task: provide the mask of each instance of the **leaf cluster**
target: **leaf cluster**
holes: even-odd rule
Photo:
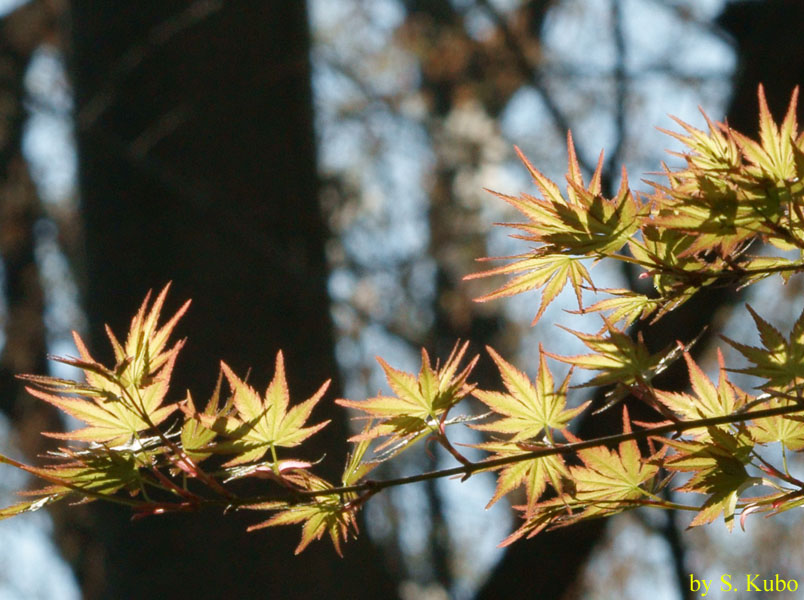
[[[468,343],[458,343],[443,363],[422,350],[419,373],[407,373],[377,358],[387,380],[387,391],[364,400],[339,399],[334,402],[357,413],[365,425],[349,440],[353,445],[339,481],[326,481],[298,449],[329,423],[310,418],[327,393],[327,381],[307,400],[292,401],[281,351],[276,355],[273,379],[262,394],[222,361],[218,384],[201,412],[188,391],[181,401],[169,401],[171,373],[184,341],[169,341],[189,302],[160,325],[167,287],[151,302],[149,295],[133,319],[123,344],[107,329],[115,358],[111,367],[94,360],[79,335],[74,336],[79,357],[55,359],[81,370],[81,381],[23,374],[31,394],[85,423],[76,431],[44,433],[65,443],[40,466],[30,466],[1,455],[0,460],[44,480],[46,486],[24,493],[28,499],[0,511],[0,519],[35,510],[62,500],[114,502],[128,506],[136,517],[213,507],[270,513],[248,529],[301,525],[300,553],[314,540],[328,537],[339,554],[345,541],[358,533],[357,511],[374,495],[386,488],[441,477],[493,472],[498,482],[489,506],[507,497],[517,503],[523,521],[503,544],[547,530],[644,506],[691,511],[693,527],[722,517],[729,528],[752,513],[773,514],[804,505],[804,483],[788,470],[786,455],[804,450],[804,311],[787,337],[749,306],[762,347],[725,339],[750,365],[729,370],[720,354],[717,381],[712,381],[690,355],[691,339],[654,354],[627,329],[635,320],[657,320],[707,286],[745,287],[775,274],[785,283],[804,268],[804,138],[796,121],[796,92],[781,123],[774,122],[759,88],[759,139],[754,140],[707,118],[706,132],[679,121],[681,133],[669,133],[685,146],[682,168],[663,167],[664,183],[653,183],[650,195],[631,191],[624,170],[620,189],[609,199],[601,188],[603,158],[586,184],[569,135],[569,165],[565,192],[521,156],[541,195],[499,196],[523,214],[524,222],[511,225],[531,249],[504,265],[468,277],[514,276],[479,302],[535,290],[542,291],[536,321],[567,283],[574,289],[580,313],[600,314],[604,326],[596,333],[573,332],[590,351],[583,355],[561,356],[540,348],[534,379],[487,347],[501,379],[496,389],[481,389],[471,381],[479,356],[471,356]],[[582,441],[572,433],[577,418],[589,418],[590,401],[574,406],[567,399],[574,371],[593,371],[593,377],[579,387],[607,389],[606,409],[630,397],[655,408],[655,421],[635,423],[622,409],[622,432]],[[426,439],[436,441],[458,462],[456,467],[395,479],[370,479],[373,468]],[[595,288],[590,269],[603,258],[631,264],[653,283],[651,292]],[[452,426],[467,425],[484,437],[475,447],[489,455],[471,462],[449,438]],[[682,357],[690,380],[686,392],[662,389],[656,376]],[[763,380],[753,393],[738,389],[728,377],[734,370]],[[489,410],[482,418],[452,414],[468,398]],[[241,495],[240,479],[257,478],[265,485],[260,496]],[[570,374],[557,383],[548,360],[571,364]],[[584,307],[584,290],[604,294],[606,298]],[[782,464],[773,464],[767,446],[781,448]]]

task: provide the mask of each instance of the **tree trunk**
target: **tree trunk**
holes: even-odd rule
[[[198,402],[212,391],[221,358],[242,376],[251,368],[250,383],[263,388],[271,378],[276,351],[284,349],[291,391],[296,402],[309,396],[326,379],[335,375],[324,256],[325,230],[318,209],[308,52],[309,41],[304,3],[278,0],[197,0],[190,3],[156,0],[128,3],[74,0],[71,16],[81,186],[87,237],[87,301],[93,349],[103,358],[110,356],[102,324],[122,334],[146,291],[173,281],[169,310],[190,296],[195,300],[178,333],[190,339],[177,365],[173,397],[178,400],[189,386]],[[346,559],[339,560],[327,542],[315,544],[299,559],[292,556],[300,534],[296,526],[246,535],[245,526],[261,517],[255,514],[201,514],[128,522],[129,514],[102,506],[95,512],[104,565],[82,564],[86,596],[92,598],[274,598],[385,598],[395,596],[395,584],[387,578],[365,536],[346,547]],[[326,453],[331,475],[340,470],[346,449],[344,415],[326,400],[316,419],[334,418],[333,424],[317,435],[304,457],[316,459]]]
[[[800,35],[801,25],[804,20],[804,4],[796,0],[766,0],[762,2],[740,2],[729,4],[717,22],[733,37],[738,58],[738,70],[728,114],[730,126],[746,134],[754,135],[758,129],[757,86],[763,84],[770,109],[778,122],[784,116],[794,87],[801,85],[804,74],[804,43]]]

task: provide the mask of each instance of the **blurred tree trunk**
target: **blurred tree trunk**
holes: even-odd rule
[[[35,257],[35,223],[41,216],[41,205],[21,149],[24,122],[26,118],[24,77],[33,52],[44,36],[44,32],[50,25],[49,15],[35,2],[0,20],[0,254],[3,264],[4,292],[7,312],[4,327],[5,341],[0,358],[0,409],[13,420],[19,444],[26,455],[31,457],[42,451],[40,431],[59,429],[58,415],[46,405],[27,398],[20,381],[14,379],[17,373],[43,373],[46,368],[45,334],[43,320],[43,297],[38,266]]]
[[[198,402],[212,391],[221,358],[259,387],[269,382],[277,349],[284,349],[291,393],[297,401],[306,398],[326,379],[335,375],[324,257],[325,232],[318,206],[308,50],[309,41],[304,3],[279,0],[196,0],[190,3],[153,0],[131,3],[73,0],[71,13],[72,67],[76,93],[80,175],[87,243],[87,309],[90,317],[92,346],[100,357],[109,357],[103,323],[122,333],[146,291],[173,281],[169,310],[190,296],[195,300],[178,333],[190,339],[176,369],[174,400],[190,386]],[[389,598],[395,596],[395,584],[387,578],[365,536],[346,547],[346,559],[339,560],[327,543],[314,544],[301,558],[293,558],[299,528],[280,528],[249,535],[244,528],[261,517],[257,514],[202,514],[129,522],[129,514],[107,507],[98,507],[96,528],[105,564],[80,564],[89,598],[309,598],[325,592],[328,598]],[[331,475],[340,470],[346,449],[343,414],[326,400],[315,419],[334,418],[333,423],[316,436],[305,457],[316,459],[326,453]]]
[[[798,0],[767,0],[756,2],[743,0],[728,5],[719,19],[719,24],[733,37],[738,57],[738,70],[729,110],[729,124],[739,131],[754,135],[758,129],[757,87],[761,83],[764,87],[769,106],[776,120],[781,120],[786,111],[793,89],[804,81],[804,41],[800,35],[801,25],[804,20],[804,4]]]

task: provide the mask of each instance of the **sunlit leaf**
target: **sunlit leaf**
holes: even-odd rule
[[[378,357],[378,361],[383,369],[394,396],[379,396],[362,401],[342,399],[335,401],[341,405],[368,413],[370,419],[377,419],[377,424],[357,435],[352,437],[352,441],[388,436],[382,447],[437,432],[450,409],[473,390],[474,386],[466,382],[478,358],[474,358],[458,373],[458,369],[468,347],[466,342],[460,349],[457,344],[443,366],[433,366],[426,351],[422,349],[422,365],[418,376],[395,369]]]
[[[212,447],[213,451],[237,454],[224,466],[233,466],[258,461],[268,452],[278,447],[295,447],[327,425],[329,421],[306,427],[306,422],[315,406],[325,394],[330,382],[326,381],[311,398],[290,408],[290,397],[285,375],[283,355],[281,351],[276,355],[275,374],[263,398],[250,386],[238,378],[225,363],[221,363],[222,371],[232,391],[232,400],[235,410],[234,415],[223,417],[212,408],[208,414],[197,415],[202,424],[227,438],[227,442],[219,442]]]

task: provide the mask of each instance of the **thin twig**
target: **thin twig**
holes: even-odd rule
[[[573,454],[589,448],[612,445],[633,440],[643,440],[649,438],[659,438],[667,434],[676,433],[702,428],[800,412],[804,412],[804,406],[797,404],[785,406],[689,421],[671,423],[632,432],[601,437],[583,441],[536,449],[520,454],[481,461],[457,467],[386,480],[368,480],[356,485],[329,488],[325,490],[311,490],[294,493],[301,498],[311,498],[330,495],[369,491],[375,493],[383,489],[435,479],[457,476],[469,476],[478,472],[491,470],[511,464],[548,456]],[[278,499],[274,496],[238,500],[230,505],[234,506],[263,502]]]

